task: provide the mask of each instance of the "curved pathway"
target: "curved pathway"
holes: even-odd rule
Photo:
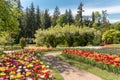
[[[60,52],[48,52],[48,53],[42,56],[42,59],[48,63],[48,64],[52,66],[59,71],[62,76],[63,76],[64,80],[103,80],[101,78],[84,70],[80,69],[77,68],[72,66],[65,62],[61,61],[55,57],[60,54],[62,53]]]

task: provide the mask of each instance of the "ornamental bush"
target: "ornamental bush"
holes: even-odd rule
[[[106,43],[111,44],[115,44],[120,43],[120,31],[113,29],[109,29],[111,30],[107,30],[107,31],[103,33],[102,38],[102,40]]]
[[[84,27],[83,28],[77,27],[73,25],[69,26],[70,25],[64,25],[66,26],[62,27],[59,25],[57,25],[57,26],[49,28],[50,29],[43,29],[45,30],[40,29],[36,31],[35,38],[36,36],[35,42],[36,40],[37,45],[41,45],[41,46],[45,45],[48,46],[55,47],[60,44],[62,44],[70,47],[73,46],[85,46],[89,44],[93,44],[93,41],[94,39],[97,34],[95,33],[96,31],[94,28]]]

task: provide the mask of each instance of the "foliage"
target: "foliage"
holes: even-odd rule
[[[120,31],[120,23],[118,22],[113,24],[112,23],[113,28]]]
[[[22,49],[24,49],[24,48],[26,45],[26,39],[22,37],[20,40],[20,44]]]
[[[120,31],[115,30],[113,29],[109,29],[111,30],[107,30],[107,31],[103,33],[102,38],[102,40],[106,43],[112,44],[113,43],[120,43]]]
[[[18,19],[21,14],[20,14],[19,10],[16,5],[17,4],[16,1],[12,0],[11,1],[7,0],[1,0],[0,3],[0,32],[5,31],[9,32],[11,34],[15,33],[16,34],[17,33],[19,24]]]
[[[69,46],[84,46],[88,44],[93,44],[94,37],[95,38],[97,37],[97,34],[93,32],[97,32],[96,31],[95,29],[86,27],[82,28],[77,27],[73,25],[66,25],[63,27],[62,27],[58,25],[57,26],[49,28],[48,30],[44,30],[40,29],[37,31],[35,35],[36,37],[35,42],[36,40],[37,45],[41,45],[46,44],[44,45],[55,47],[60,44],[67,44]],[[96,34],[96,37],[95,36]]]
[[[1,32],[0,37],[0,45],[4,45],[4,49],[5,47],[5,46],[9,44],[10,45],[12,46],[14,44],[14,40],[10,35],[8,32]]]

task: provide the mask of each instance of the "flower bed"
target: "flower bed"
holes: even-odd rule
[[[34,47],[25,47],[25,49],[29,50],[38,51],[42,51],[45,50],[43,51],[48,50],[53,50],[51,48],[43,47],[36,47],[32,46]]]
[[[39,60],[40,59],[35,56],[34,55],[34,51],[30,50],[29,51],[27,50],[23,51],[25,52],[20,51],[22,52],[17,52],[11,53],[1,54],[0,59],[0,80],[39,80],[43,79],[48,80],[46,79],[51,79],[55,76],[52,74],[50,74],[50,70],[46,65],[45,66],[43,62]]]
[[[103,69],[114,72],[115,73],[120,73],[120,56],[117,55],[105,54],[95,52],[91,52],[83,50],[63,50],[63,53],[66,53],[64,55],[69,58],[73,59],[86,63],[100,68]]]

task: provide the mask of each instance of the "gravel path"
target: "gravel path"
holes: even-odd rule
[[[60,54],[62,53],[60,52],[49,52],[49,53],[42,56],[42,59],[52,66],[59,71],[62,76],[63,76],[64,80],[103,80],[97,76],[86,71],[81,69],[76,68],[70,65],[69,64],[59,60],[55,57]]]

